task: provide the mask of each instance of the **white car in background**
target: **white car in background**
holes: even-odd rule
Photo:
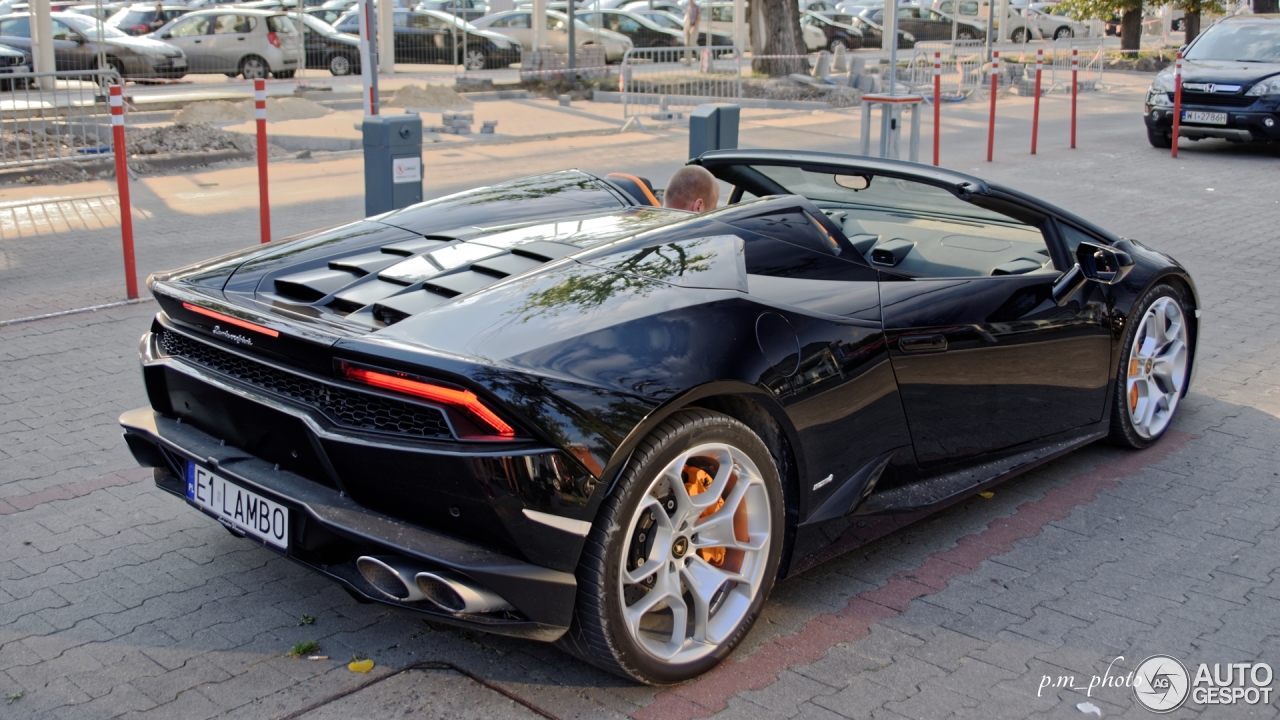
[[[488,15],[478,19],[473,23],[476,27],[506,36],[518,42],[527,50],[533,50],[533,12],[525,10],[513,10]],[[578,19],[575,23],[575,44],[580,48],[587,45],[598,45],[604,47],[607,61],[617,63],[634,44],[627,36],[607,30],[594,28]],[[560,12],[547,10],[546,42],[558,53],[568,53],[568,17]]]

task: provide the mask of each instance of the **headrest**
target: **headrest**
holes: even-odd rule
[[[606,179],[623,191],[639,205],[646,206],[660,207],[661,205],[654,192],[651,182],[647,179],[627,174],[611,173],[606,176]]]

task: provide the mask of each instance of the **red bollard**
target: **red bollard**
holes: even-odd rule
[[[257,151],[260,203],[260,223],[261,243],[267,243],[271,241],[268,184],[267,159],[268,154],[266,130],[265,79],[256,79],[254,83],[255,89],[255,110],[257,137]]]
[[[991,88],[990,111],[987,156],[987,161],[991,162],[993,157],[994,127],[996,112],[996,102],[998,87],[999,63],[999,52],[995,51],[993,54],[991,74]]]
[[[112,84],[109,89],[109,103],[113,133],[113,146],[118,192],[127,298],[131,300],[138,298],[137,284],[127,162],[127,154],[124,129],[123,100],[123,80],[118,84]]]
[[[1178,144],[1180,128],[1182,84],[1182,54],[1179,52],[1176,59],[1175,66],[1175,72],[1174,111],[1172,125],[1171,149],[1173,158],[1178,158]]]
[[[1078,48],[1072,47],[1071,114],[1070,149],[1076,149],[1076,143],[1077,111],[1078,75]]]
[[[1036,154],[1037,150],[1038,128],[1038,123],[1041,95],[1041,84],[1043,64],[1043,49],[1038,49],[1037,53],[1034,96],[1033,123],[1031,141],[1031,154]]]
[[[934,120],[933,166],[939,166],[940,135],[940,104],[941,100],[940,89],[941,69],[940,52],[935,51],[934,64],[934,103],[933,101]]]

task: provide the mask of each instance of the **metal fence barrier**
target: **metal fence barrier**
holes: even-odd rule
[[[119,81],[115,71],[84,70],[49,73],[19,73],[0,76],[0,168],[38,165],[96,159],[111,153],[112,148],[110,112],[107,97],[107,87]]]
[[[624,116],[634,115],[633,105],[646,106],[659,106],[654,110],[664,110],[670,107],[693,107],[711,100],[729,100],[742,98],[742,58],[722,51],[714,52],[709,48],[689,47],[668,47],[664,48],[639,48],[628,50],[621,62],[619,88],[622,98]]]

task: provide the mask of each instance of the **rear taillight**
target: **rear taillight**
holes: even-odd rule
[[[279,37],[276,32],[273,31],[268,33],[267,37],[270,44],[277,48],[281,48],[281,42]]]
[[[432,403],[444,405],[460,411],[477,424],[481,432],[477,434],[460,433],[463,437],[509,439],[516,437],[515,430],[470,391],[429,382],[404,375],[362,368],[346,362],[339,362],[340,371],[346,379],[381,389],[413,396]]]
[[[147,25],[141,25],[141,24],[134,27],[135,31],[141,34],[144,34],[150,32],[150,27]]]

